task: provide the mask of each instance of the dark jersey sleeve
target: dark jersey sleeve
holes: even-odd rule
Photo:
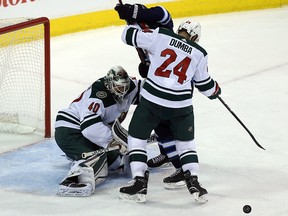
[[[157,7],[145,8],[145,9],[142,7],[137,16],[137,21],[147,23],[150,28],[164,27],[166,28],[173,29],[173,21],[169,12],[164,8],[160,6],[155,6]]]

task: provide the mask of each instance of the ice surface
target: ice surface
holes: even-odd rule
[[[193,17],[202,24],[202,37],[199,42],[209,54],[209,72],[219,83],[222,88],[222,98],[246,125],[266,151],[257,147],[247,133],[219,101],[211,101],[195,91],[194,101],[196,130],[196,139],[200,164],[199,180],[209,193],[209,202],[203,205],[195,203],[186,188],[177,191],[165,190],[162,183],[162,179],[173,172],[173,168],[151,170],[146,204],[127,203],[117,199],[119,188],[127,183],[130,179],[127,175],[111,175],[103,184],[98,186],[94,195],[86,198],[59,197],[55,195],[59,183],[68,171],[69,163],[58,148],[53,138],[38,142],[34,137],[31,141],[26,136],[0,134],[0,199],[1,216],[77,215],[90,216],[114,215],[132,216],[153,215],[237,216],[246,215],[242,209],[245,204],[252,206],[251,216],[288,216],[288,168],[288,141],[287,137],[288,121],[288,92],[287,88],[288,78],[288,7],[283,8]],[[132,75],[137,76],[138,57],[134,48],[124,45],[120,39],[123,27],[112,27],[52,38],[51,44],[52,68],[52,115],[53,121],[58,110],[65,107],[96,79],[105,74],[112,65],[121,65]],[[149,157],[155,156],[158,152],[157,146],[153,144],[148,147]],[[132,114],[133,107],[123,125],[127,128]],[[176,27],[183,19],[175,19]]]

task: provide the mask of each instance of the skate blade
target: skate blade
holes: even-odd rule
[[[149,170],[158,169],[156,168],[161,169],[169,169],[174,165],[170,162],[166,162],[168,163],[165,163],[157,167],[158,166],[154,167],[149,167],[148,165],[148,168]]]
[[[176,190],[181,189],[185,187],[186,187],[186,183],[183,181],[178,181],[180,182],[172,183],[164,183],[164,188],[168,190]]]
[[[120,193],[119,195],[119,199],[122,200],[129,201],[133,201],[139,203],[145,203],[146,201],[146,195],[144,194],[137,194],[131,195],[123,193]]]

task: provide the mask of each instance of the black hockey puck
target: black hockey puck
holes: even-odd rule
[[[252,209],[250,205],[245,205],[243,208],[243,212],[247,214],[249,214],[250,213]]]

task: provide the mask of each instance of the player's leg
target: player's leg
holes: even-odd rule
[[[163,179],[165,189],[177,189],[185,187],[184,175],[183,172],[180,161],[180,158],[176,149],[175,142],[176,142],[172,136],[172,132],[170,128],[170,122],[168,121],[162,121],[154,130],[158,137],[157,139],[160,150],[160,154],[159,155],[155,157],[150,159],[147,163],[148,167],[154,167],[165,166],[172,163],[175,168],[175,172],[168,176]]]
[[[196,149],[196,144],[194,140],[194,117],[193,110],[189,113],[185,113],[185,110],[181,110],[183,111],[183,115],[179,117],[171,119],[171,130],[173,131],[173,135],[177,141],[176,144],[176,148],[179,155],[183,170],[184,174],[184,178],[188,189],[190,193],[194,196],[195,200],[200,201],[206,202],[207,200],[204,195],[207,194],[207,190],[205,188],[201,187],[198,181],[198,177],[199,165],[198,157]]]
[[[166,153],[165,149],[164,149],[167,143],[169,147],[169,142],[174,140],[172,136],[172,134],[168,125],[167,126],[167,122],[161,122],[161,123],[157,125],[157,126],[154,130],[157,136],[157,140],[159,148],[160,154],[148,160],[147,163],[148,167],[151,168],[159,167],[163,165],[165,165],[166,166],[170,161]],[[175,151],[176,153],[176,149],[175,147]]]
[[[130,166],[132,174],[133,181],[130,185],[120,188],[120,192],[119,199],[132,200],[138,202],[145,202],[146,198],[148,183],[149,172],[147,170],[147,154],[146,150],[147,140],[149,138],[152,131],[157,125],[159,122],[157,115],[159,106],[151,103],[142,98],[141,101],[135,110],[132,118],[129,125],[128,148],[129,152]]]

